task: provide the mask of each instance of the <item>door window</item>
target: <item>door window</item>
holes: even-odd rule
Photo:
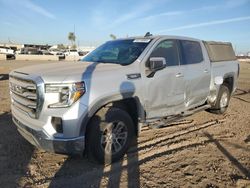
[[[199,42],[193,41],[181,40],[180,43],[182,51],[182,60],[181,64],[185,65],[190,64],[194,64],[199,63],[203,61],[203,56],[201,47]]]
[[[179,59],[176,41],[174,40],[166,40],[161,42],[160,42],[153,51],[150,57],[163,57],[167,60],[166,61],[167,66],[175,66],[179,65]]]

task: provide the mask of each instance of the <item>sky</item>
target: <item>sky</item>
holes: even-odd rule
[[[148,31],[155,35],[177,35],[197,38],[205,40],[231,41],[237,53],[245,53],[250,51],[250,0],[120,0],[77,0],[73,1],[55,0],[0,0],[0,42],[4,43],[10,41],[16,43],[50,44],[50,45],[63,43],[66,44],[70,43],[67,38],[69,32],[73,32],[75,27],[76,43],[82,46],[97,46],[110,39],[110,34],[120,37],[144,35]]]

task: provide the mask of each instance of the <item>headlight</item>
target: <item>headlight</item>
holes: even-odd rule
[[[48,93],[58,93],[59,95],[59,100],[57,103],[51,104],[47,107],[52,108],[63,108],[68,107],[70,106],[80,98],[85,92],[85,86],[84,82],[75,82],[77,83],[67,84],[46,84],[45,87],[45,92]]]

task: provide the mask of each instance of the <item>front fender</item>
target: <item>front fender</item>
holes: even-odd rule
[[[80,131],[80,136],[81,136],[85,135],[86,129],[87,126],[93,116],[103,107],[108,105],[109,104],[120,101],[126,99],[132,98],[135,99],[137,107],[139,119],[142,120],[146,119],[145,118],[145,114],[141,103],[139,99],[139,97],[135,96],[132,97],[133,93],[132,91],[130,92],[126,92],[122,94],[115,94],[108,96],[103,97],[97,100],[91,105],[89,107],[87,115],[83,118]]]

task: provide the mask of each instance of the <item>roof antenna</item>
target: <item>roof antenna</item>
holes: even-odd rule
[[[153,35],[149,32],[147,32],[144,37],[149,37]]]

